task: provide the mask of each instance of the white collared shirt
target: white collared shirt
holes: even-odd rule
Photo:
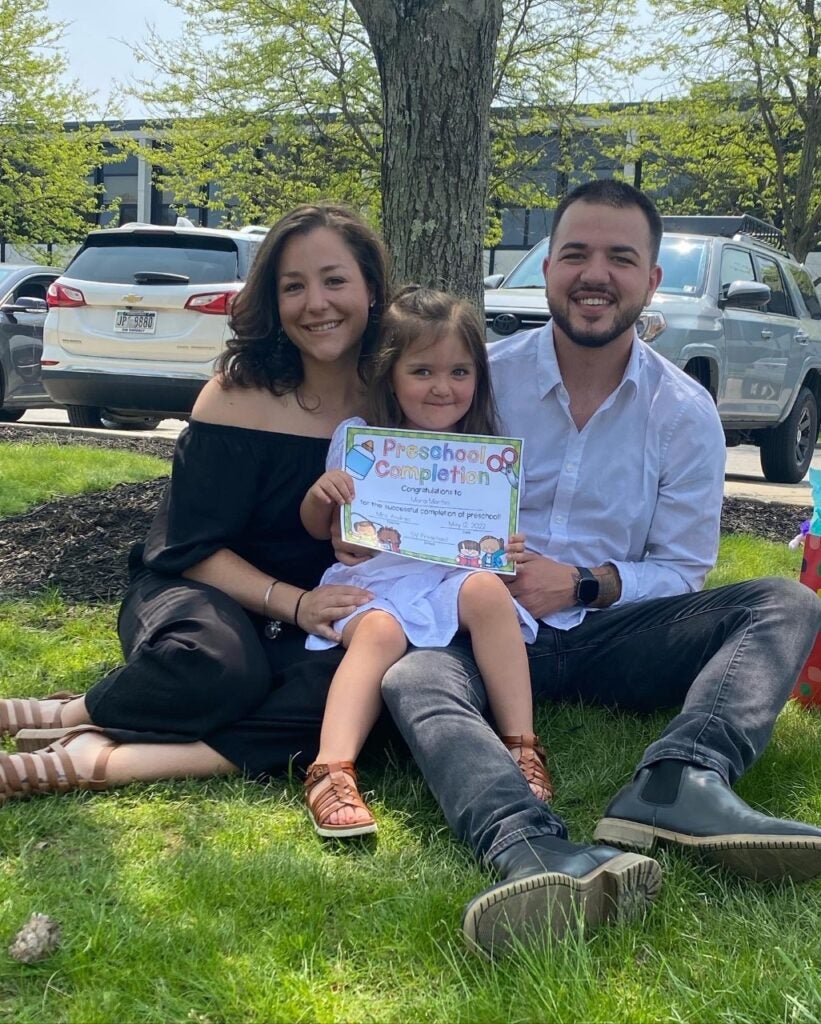
[[[593,566],[611,562],[620,574],[622,591],[618,605],[650,598],[682,594],[700,589],[717,556],[726,452],[723,431],[715,405],[706,390],[636,337],[622,381],[580,431],[574,424],[554,348],[551,322],[544,327],[489,346],[493,385],[505,435],[525,438],[523,458],[526,484],[521,501],[519,526],[528,548],[565,564]],[[542,620],[565,630],[581,622],[586,610],[572,606]]]

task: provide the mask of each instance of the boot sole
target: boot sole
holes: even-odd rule
[[[787,878],[797,882],[807,881],[821,874],[821,838],[796,836],[749,834],[727,834],[704,837],[695,836],[637,822],[614,818],[602,818],[594,831],[594,841],[617,847],[648,852],[658,843],[671,844],[699,853],[708,861],[756,881],[775,881]]]
[[[462,921],[462,930],[469,949],[490,957],[508,952],[515,948],[542,942],[546,936],[561,940],[568,932],[588,933],[608,922],[631,919],[643,915],[661,890],[661,869],[653,859],[636,854],[621,854],[580,878],[557,872],[550,872],[496,885],[475,897],[466,907]]]

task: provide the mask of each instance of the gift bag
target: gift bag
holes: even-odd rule
[[[819,633],[808,658],[802,669],[792,695],[797,700],[806,706],[821,706],[821,633]],[[803,556],[800,577],[800,581],[821,596],[821,536],[809,533],[804,536]]]
[[[821,510],[821,471],[809,469],[809,478],[812,489],[814,510],[812,520],[802,525],[803,541],[803,556],[799,580],[821,597]],[[821,633],[819,633],[808,658],[800,673],[792,694],[794,698],[806,706],[821,707]]]

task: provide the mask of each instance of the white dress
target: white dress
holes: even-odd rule
[[[390,613],[400,624],[409,642],[416,647],[444,647],[451,641],[458,629],[458,593],[468,575],[479,570],[421,561],[386,552],[381,552],[357,566],[347,566],[337,562],[322,575],[321,584],[349,585],[369,590],[376,595],[373,600],[358,608],[355,613],[333,623],[339,633],[353,617],[371,609],[379,609]],[[345,420],[337,428],[331,440],[326,465],[327,470],[343,468],[344,463],[345,428],[349,426],[366,426],[365,421],[358,417]],[[537,621],[517,602],[511,598],[518,614],[524,640],[528,643],[534,642],[538,629]],[[333,641],[310,634],[306,642],[307,649],[320,650],[337,646]]]

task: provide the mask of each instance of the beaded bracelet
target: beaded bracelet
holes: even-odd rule
[[[301,603],[308,591],[303,591],[300,595],[296,603],[294,611],[294,624],[299,628],[303,628],[299,626],[298,619],[298,614]]]
[[[262,615],[266,616],[269,614],[268,609],[268,602],[273,589],[276,585],[283,581],[276,579],[272,579],[272,580],[265,592],[262,604]]]

